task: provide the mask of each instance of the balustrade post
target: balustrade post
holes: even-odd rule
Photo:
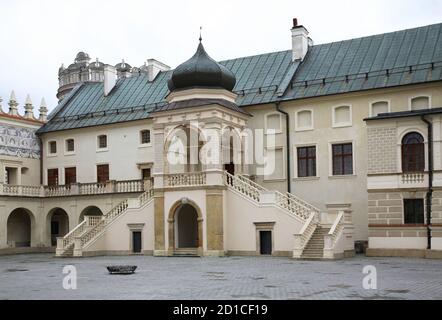
[[[74,247],[73,256],[76,257],[81,257],[82,255],[82,250],[81,237],[75,237],[74,240]]]
[[[4,192],[4,184],[2,183],[0,183],[0,194],[3,194]]]
[[[80,194],[80,190],[79,185],[78,183],[74,183],[70,185],[70,194],[73,195],[78,195]]]
[[[18,185],[17,188],[17,193],[18,195],[22,195],[23,193],[23,186],[22,185]]]
[[[63,243],[63,239],[64,241],[63,237],[57,237],[56,240],[57,240],[56,255],[57,256],[61,256],[63,253],[63,248],[64,250]]]
[[[110,180],[106,181],[106,192],[109,193],[115,193],[116,191],[116,181],[114,180]]]

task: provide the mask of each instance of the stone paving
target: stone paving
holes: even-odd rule
[[[305,261],[297,261],[286,258],[244,257],[209,258],[174,258],[142,256],[78,258],[60,259],[48,254],[0,256],[0,299],[184,299],[188,300],[203,299],[379,299],[442,299],[442,260],[433,260],[402,258],[369,258],[362,256],[344,260],[327,262]],[[65,265],[74,265],[77,270],[77,290],[64,290],[62,284],[64,275],[62,271]],[[362,285],[365,275],[361,270],[368,265],[376,266],[378,290],[365,290]],[[130,275],[109,275],[106,269],[106,265],[122,265],[120,264],[138,265],[137,273]]]

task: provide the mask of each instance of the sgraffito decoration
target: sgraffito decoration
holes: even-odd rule
[[[15,157],[25,158],[40,159],[40,148],[38,139],[35,133],[35,129],[25,128],[21,127],[17,127],[0,124],[0,155],[3,155]]]

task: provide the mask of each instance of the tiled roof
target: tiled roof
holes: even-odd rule
[[[219,62],[234,72],[237,80],[234,90],[238,95],[237,103],[240,107],[267,103],[279,100],[290,100],[364,90],[397,86],[442,80],[442,23],[417,28],[361,38],[312,46],[302,64],[291,61],[292,54],[291,50],[258,55],[228,60]],[[164,106],[165,102],[164,98],[168,94],[167,81],[171,77],[172,70],[159,74],[153,82],[149,82],[145,75],[119,80],[109,96],[103,96],[103,83],[85,83],[75,88],[52,112],[48,123],[40,129],[39,133],[135,120],[147,118],[152,110]]]

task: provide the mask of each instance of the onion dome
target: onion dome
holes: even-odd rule
[[[130,64],[126,63],[125,64],[124,58],[121,63],[118,63],[115,67],[118,73],[119,72],[130,72],[131,68],[132,68]]]
[[[206,52],[200,40],[196,53],[188,60],[177,67],[173,72],[171,77],[168,82],[168,86],[170,91],[196,87],[205,88],[222,88],[230,91],[234,88],[236,81],[235,75],[228,69],[211,58]]]
[[[84,52],[83,53],[82,51],[77,54],[75,59],[75,63],[86,63],[90,61],[90,58],[88,54]]]
[[[100,62],[99,61],[97,57],[96,61],[90,64],[89,67],[92,70],[104,70],[104,63]]]

